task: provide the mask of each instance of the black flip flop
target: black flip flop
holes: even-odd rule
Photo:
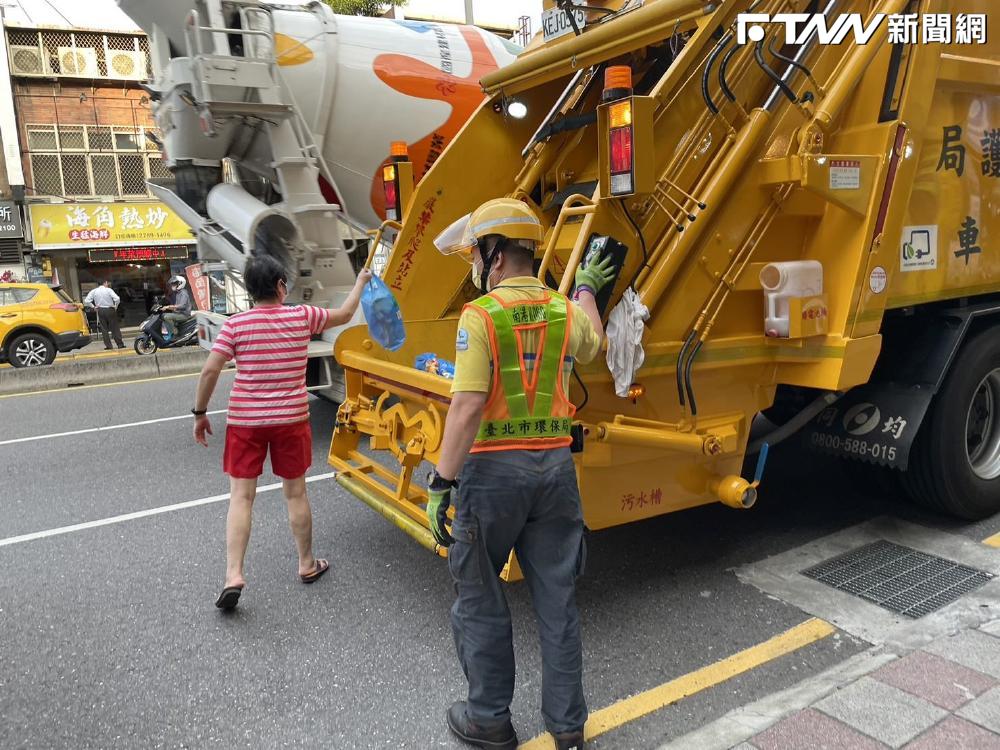
[[[230,611],[236,607],[242,592],[243,586],[225,587],[215,603],[216,607],[225,611]]]
[[[316,566],[311,573],[299,576],[303,584],[311,584],[320,578],[329,568],[329,562],[324,559],[316,559]]]

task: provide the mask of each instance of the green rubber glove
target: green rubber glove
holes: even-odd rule
[[[444,525],[447,521],[447,511],[450,506],[451,487],[437,490],[428,488],[428,500],[426,509],[431,532],[438,544],[444,547],[449,547],[455,540]]]
[[[615,278],[616,273],[613,259],[610,255],[592,256],[589,263],[582,262],[578,265],[575,276],[576,287],[587,286],[596,294],[604,287]]]

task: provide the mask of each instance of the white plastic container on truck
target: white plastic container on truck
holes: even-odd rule
[[[800,297],[808,297],[823,294],[823,268],[819,261],[806,260],[769,263],[761,270],[759,278],[765,295],[766,308],[765,319],[765,331],[768,336],[784,338],[789,336],[790,322],[790,299]]]

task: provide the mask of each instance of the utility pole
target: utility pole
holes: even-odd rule
[[[9,64],[8,49],[4,11],[9,6],[0,1],[0,192],[3,198],[11,198],[11,179],[18,186],[24,186],[24,179],[20,159],[20,148]]]
[[[4,149],[3,138],[3,132],[0,128],[0,199],[10,200],[11,193],[6,162],[6,153]],[[7,49],[5,19],[4,12],[5,14],[6,4],[0,3],[0,33],[4,38],[2,44],[0,44],[0,49],[6,57]]]
[[[465,23],[469,25],[474,25],[474,19],[473,0],[464,0],[465,14]]]
[[[11,199],[11,190],[7,170],[2,131],[0,131],[0,199],[7,200]]]

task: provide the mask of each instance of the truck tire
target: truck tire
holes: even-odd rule
[[[935,397],[916,437],[910,456],[908,469],[901,477],[904,489],[914,501],[929,508],[969,520],[983,519],[1000,511],[1000,333],[988,329],[966,342],[952,366],[942,387]]]
[[[209,191],[221,181],[221,166],[207,166],[194,164],[189,161],[180,161],[174,168],[173,172],[175,179],[177,195],[201,215],[207,217],[206,199]]]

